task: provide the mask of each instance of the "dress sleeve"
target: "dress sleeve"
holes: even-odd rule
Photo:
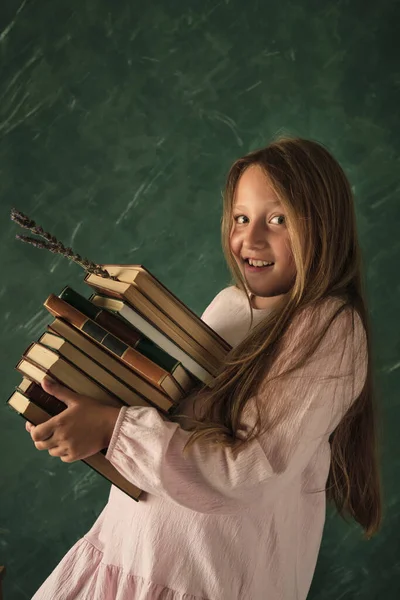
[[[175,423],[165,420],[156,409],[144,407],[123,407],[120,411],[106,457],[124,477],[146,492],[157,495],[194,511],[211,514],[229,514],[234,513],[261,499],[271,489],[284,485],[287,479],[299,475],[306,468],[322,443],[327,443],[329,437],[354,399],[360,394],[365,380],[367,359],[365,332],[359,316],[354,311],[343,311],[331,325],[321,343],[304,365],[289,374],[272,381],[262,387],[258,397],[262,411],[272,405],[271,425],[264,433],[234,451],[229,447],[210,445],[197,440],[183,456],[183,448],[190,434]],[[305,333],[310,327],[310,320],[303,318],[291,328],[291,338],[298,348]],[[244,433],[252,425],[255,414],[255,398],[251,398],[244,409],[242,429]],[[282,352],[281,366],[287,366],[297,350],[288,342],[287,351]],[[272,418],[280,413],[284,418]],[[354,323],[353,335],[350,321]]]
[[[221,309],[221,306],[224,306],[226,299],[232,291],[232,286],[230,286],[221,290],[213,299],[211,302],[206,308],[200,318],[207,324],[211,317],[212,320],[213,315],[218,313]]]

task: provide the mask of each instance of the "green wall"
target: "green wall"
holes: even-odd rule
[[[14,241],[19,228],[9,220],[10,207],[17,207],[85,256],[99,262],[142,263],[197,313],[229,282],[220,247],[221,192],[227,170],[235,158],[267,143],[274,134],[283,131],[323,141],[342,163],[354,187],[375,340],[376,367],[384,433],[382,454],[386,517],[379,537],[364,543],[357,527],[346,525],[329,511],[319,562],[309,597],[314,600],[393,599],[400,597],[400,532],[399,437],[400,342],[398,309],[400,298],[399,124],[400,81],[398,29],[400,2],[323,1],[154,0],[150,2],[91,0],[2,0],[0,11],[0,249],[4,271],[0,285],[1,363],[0,449],[1,463],[0,532],[0,564],[7,564],[6,600],[28,599],[69,548],[90,527],[107,500],[109,485],[79,462],[68,465],[35,450],[21,420],[4,404],[20,377],[13,369],[26,346],[38,336],[50,319],[42,304],[49,293],[59,293],[66,283],[87,294],[81,269],[54,255]]]

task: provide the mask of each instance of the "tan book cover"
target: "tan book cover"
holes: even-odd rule
[[[159,308],[150,301],[139,289],[135,284],[126,283],[110,279],[106,279],[100,276],[89,273],[85,277],[85,282],[100,293],[125,300],[146,319],[161,331],[212,375],[216,375],[219,367],[219,359],[213,355],[211,348],[204,348],[196,341],[191,336],[188,332],[183,330],[174,322]]]
[[[152,274],[143,265],[132,265],[104,264],[100,266],[107,271],[111,276],[117,277],[119,281],[136,285],[140,290],[146,296],[182,328],[188,331],[192,337],[200,343],[204,348],[208,350],[220,361],[222,361],[231,348],[229,344],[183,303]]]

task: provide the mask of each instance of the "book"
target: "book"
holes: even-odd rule
[[[191,389],[195,382],[182,365],[125,321],[117,317],[110,312],[96,306],[71,288],[66,286],[58,297],[67,305],[56,301],[54,295],[49,296],[44,305],[49,310],[58,310],[59,314],[71,322],[74,318],[73,326],[85,332],[107,348],[116,350],[118,355],[128,347],[133,349],[130,366],[136,370],[139,375],[147,379],[154,385],[159,386],[175,400],[180,399],[184,393]],[[75,312],[68,307],[68,305],[76,309],[80,313]]]
[[[127,302],[101,295],[96,294],[91,297],[92,303],[99,307],[115,312],[121,316],[155,344],[162,348],[166,352],[177,360],[193,375],[203,383],[212,388],[214,377],[201,366],[187,353],[178,346],[131,307]]]
[[[136,501],[138,501],[142,491],[123,477],[111,463],[105,458],[104,453],[100,452],[96,454],[86,458],[82,461]],[[27,396],[29,389],[24,391],[17,389],[7,401],[8,405],[28,421],[34,425],[39,425],[50,419],[53,415],[47,410],[45,410],[36,404]]]
[[[174,413],[180,401],[201,382],[211,387],[230,346],[141,266],[109,265],[112,279],[88,273],[84,280],[96,293],[88,300],[67,286],[58,297],[52,293],[44,303],[45,307],[55,318],[39,339],[28,347],[16,367],[24,378],[9,400],[9,405],[36,425],[66,409],[66,405],[40,388],[44,378],[47,374],[76,393],[113,406],[154,406],[167,421],[169,412]],[[128,483],[105,458],[106,448],[84,461],[106,477],[115,485],[137,500],[142,491]]]
[[[146,381],[135,375],[135,373],[131,372],[130,379],[133,385],[133,389],[115,376],[116,374],[113,368],[117,362],[100,349],[84,339],[81,342],[80,347],[75,346],[55,333],[46,332],[39,339],[39,343],[55,350],[62,356],[94,380],[101,384],[109,391],[129,405],[133,405],[137,404],[139,394],[156,406],[167,412],[173,405],[171,399],[163,393],[152,386]],[[83,344],[88,351],[84,353]],[[90,353],[93,348],[94,354]],[[89,348],[86,344],[90,344]]]
[[[142,265],[132,265],[104,264],[100,266],[111,275],[117,277],[119,281],[135,285],[141,292],[173,320],[183,329],[188,331],[205,349],[209,349],[210,353],[221,362],[232,347],[216,332],[203,321],[169,290],[152,274]]]
[[[105,332],[105,336],[108,336],[110,344],[114,349],[114,352],[97,340],[82,332],[77,328],[57,317],[47,328],[50,332],[56,333],[80,349],[110,371],[129,386],[135,388],[136,380],[135,372],[142,376],[153,385],[161,390],[175,402],[177,402],[184,397],[184,391],[171,375],[148,359],[149,367],[142,365],[142,355],[136,351],[132,353],[133,358],[130,362],[126,362],[126,367],[121,360],[126,352],[129,354],[129,347],[125,345],[117,350],[117,346],[116,339],[112,340],[113,336]],[[189,387],[188,385],[187,391],[193,387],[193,381]],[[135,371],[132,373],[131,367]],[[140,358],[136,357],[138,353]]]
[[[168,317],[160,308],[155,305],[145,296],[141,292],[136,285],[110,279],[106,279],[100,276],[90,273],[85,276],[85,282],[100,294],[110,296],[124,301],[166,336],[179,347],[212,376],[216,376],[220,363],[220,359],[212,354],[212,347],[203,348],[200,343]]]
[[[42,387],[36,383],[24,377],[18,386],[18,390],[30,399],[35,404],[45,410],[53,416],[56,415],[65,410],[66,406],[62,401],[44,391]]]
[[[111,313],[96,306],[90,301],[67,285],[58,296],[60,298],[78,310],[129,346],[135,348],[140,340],[141,336],[139,332]]]
[[[79,346],[83,348],[84,339],[88,339],[116,359],[120,359],[124,365],[135,371],[140,375],[139,368],[143,364],[142,357],[135,349],[131,348],[87,317],[68,303],[53,294],[51,294],[46,300],[44,304],[46,308],[56,319],[51,325],[59,330],[62,326],[64,332],[71,337],[73,328],[83,336],[79,342]],[[117,368],[119,374],[129,386],[137,381],[137,376],[130,372],[128,374],[126,369],[121,370],[114,362],[107,362]],[[69,323],[71,327],[68,333],[65,327],[59,324],[65,322]],[[150,371],[150,365],[145,371],[149,379],[154,371]],[[93,358],[101,360],[101,355],[98,351]],[[71,342],[76,344],[78,342],[76,334]],[[158,383],[158,379],[153,379],[150,383],[154,384]],[[91,352],[95,350],[91,347]]]
[[[36,425],[46,421],[50,418],[56,415],[42,409],[35,403],[29,399],[21,389],[17,388],[10,397],[7,402],[9,406],[10,406],[20,414],[21,414],[30,422]],[[46,418],[40,418],[39,415],[44,417],[43,412],[46,412]]]
[[[194,383],[191,377],[179,362],[162,349],[124,319],[117,316],[111,312],[93,304],[91,300],[93,296],[87,299],[67,285],[58,296],[88,317],[100,325],[109,332],[150,360],[171,374],[177,382],[181,388],[188,392]]]
[[[24,376],[40,384],[47,374],[75,392],[95,399],[101,402],[115,406],[122,406],[123,404],[120,400],[88,377],[88,376],[72,365],[55,352],[36,343],[32,343],[24,354],[21,360],[17,364],[16,369]],[[141,406],[149,406],[143,399]]]
[[[47,412],[51,416],[55,416],[61,413],[67,408],[66,404],[54,396],[51,395],[44,390],[41,385],[24,377],[15,390],[21,393],[35,405]],[[106,453],[106,449],[100,451],[104,454]]]

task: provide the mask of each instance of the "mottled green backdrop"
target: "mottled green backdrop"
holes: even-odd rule
[[[386,518],[380,535],[368,543],[361,540],[360,531],[329,513],[321,552],[310,596],[314,600],[394,600],[400,597],[400,485],[399,481],[400,299],[400,237],[399,182],[400,130],[399,1],[239,0],[113,0],[2,0],[0,8],[0,247],[3,267],[0,288],[0,322],[1,396],[5,402],[19,379],[13,368],[24,349],[51,321],[41,304],[50,292],[58,293],[66,283],[85,293],[81,269],[55,256],[14,241],[18,228],[9,221],[9,210],[15,205],[84,255],[98,262],[143,263],[198,314],[229,280],[220,248],[221,191],[228,167],[235,158],[267,143],[274,134],[285,131],[324,142],[342,163],[354,186],[375,339],[376,365],[384,431],[382,454]],[[20,418],[3,404],[0,408],[1,497],[0,504],[0,564],[7,564],[6,600],[24,600],[29,598],[71,545],[89,528],[107,500],[109,485],[80,463],[68,465],[35,450]]]

